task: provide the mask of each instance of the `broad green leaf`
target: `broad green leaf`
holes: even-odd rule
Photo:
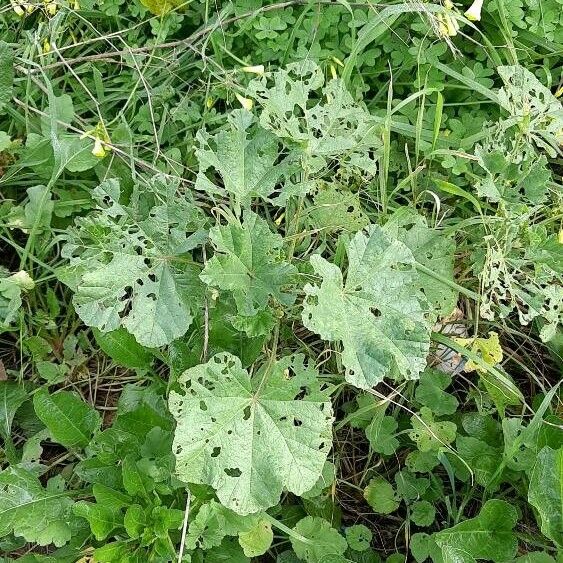
[[[14,78],[14,56],[11,48],[5,41],[0,41],[0,112],[2,112],[5,105],[11,102]]]
[[[426,452],[439,450],[446,447],[454,441],[457,428],[455,423],[448,421],[435,421],[431,410],[427,407],[422,407],[419,414],[411,417],[412,430],[409,431],[409,437],[414,441],[421,452]]]
[[[133,369],[149,369],[154,356],[145,348],[138,343],[133,336],[123,328],[119,328],[114,331],[103,333],[97,329],[93,329],[93,335],[99,348],[118,364],[125,367]]]
[[[444,391],[451,384],[452,380],[450,375],[435,369],[427,368],[421,375],[420,380],[415,391],[415,399],[422,405],[427,407],[438,416],[452,414],[456,412],[458,405],[457,399],[452,395]]]
[[[409,208],[402,208],[393,215],[383,229],[406,245],[411,251],[416,263],[424,267],[426,272],[419,272],[416,284],[434,308],[437,316],[444,317],[451,314],[456,305],[458,298],[458,292],[446,283],[454,281],[454,255],[456,246],[453,238],[442,234],[438,230],[429,228],[426,219]]]
[[[85,323],[105,333],[123,327],[133,334],[138,343],[149,348],[160,347],[185,334],[192,321],[192,309],[198,302],[199,289],[198,268],[192,263],[189,253],[203,241],[203,232],[198,230],[202,222],[199,212],[188,195],[177,193],[178,186],[161,176],[155,176],[148,184],[136,184],[128,206],[122,203],[123,198],[118,180],[107,180],[94,189],[93,195],[97,203],[97,210],[86,217],[77,220],[75,228],[69,230],[62,254],[71,264],[58,275],[74,290],[73,303],[78,314]]]
[[[388,514],[395,511],[399,507],[400,501],[393,487],[385,478],[379,476],[372,479],[364,491],[364,497],[368,503],[376,513],[383,514]]]
[[[492,479],[498,466],[498,461],[502,456],[502,449],[491,446],[485,442],[476,438],[468,436],[458,436],[456,439],[456,450],[458,454],[471,469],[475,477],[475,481],[482,486],[494,490],[497,484],[490,481]]]
[[[91,530],[96,540],[101,541],[105,540],[111,533],[115,529],[123,526],[123,515],[120,510],[117,510],[111,506],[106,505],[99,503],[94,503],[83,501],[79,501],[74,505],[73,510],[74,514],[87,520]]]
[[[346,539],[350,548],[355,551],[362,552],[369,549],[373,535],[370,529],[366,526],[362,524],[358,524],[346,528],[345,533]]]
[[[422,527],[429,526],[433,523],[436,515],[436,511],[434,507],[430,502],[425,500],[414,502],[411,508],[411,512],[410,517],[413,522],[418,526]]]
[[[13,381],[0,381],[0,436],[5,439],[10,436],[12,423],[16,412],[26,399],[28,395],[23,386]]]
[[[71,449],[85,448],[89,443],[92,436],[100,427],[101,422],[99,413],[86,403],[78,395],[64,390],[51,395],[44,388],[35,394],[33,398],[34,409],[37,415],[49,430],[53,440]]]
[[[369,219],[362,210],[358,193],[351,191],[344,186],[336,183],[319,183],[317,190],[313,198],[313,204],[308,210],[311,221],[312,229],[318,229],[322,232],[330,233],[341,230],[355,232],[366,227],[369,223]]]
[[[123,518],[123,524],[130,538],[137,538],[141,536],[148,525],[148,524],[145,512],[142,506],[137,504],[133,504],[128,507]]]
[[[285,164],[276,164],[279,154],[279,141],[274,135],[255,124],[255,120],[252,114],[244,110],[235,110],[229,114],[227,128],[211,136],[202,130],[197,133],[198,147],[195,152],[199,162],[199,170],[195,185],[196,189],[222,196],[227,195],[233,197],[238,207],[248,207],[254,198],[268,199],[273,193],[282,176],[289,171]],[[218,173],[222,181],[222,187],[217,186],[210,173],[210,169]]]
[[[271,525],[269,521],[265,519],[261,519],[251,528],[245,531],[239,532],[239,543],[243,549],[244,554],[248,557],[258,557],[264,554],[268,550],[272,543],[273,539],[273,534]]]
[[[302,560],[308,563],[322,563],[329,560],[329,556],[334,555],[338,556],[343,555],[347,548],[347,541],[323,518],[307,516],[299,521],[293,529],[295,533],[309,541],[306,542],[293,535],[289,537],[296,555]]]
[[[309,58],[300,62],[289,64],[285,68],[252,81],[249,86],[249,94],[259,102],[261,108],[260,123],[280,138],[298,148],[305,170],[313,173],[322,170],[329,161],[375,175],[376,167],[374,154],[382,146],[377,121],[363,108],[355,102],[342,81],[337,79],[332,80],[325,85],[323,73],[319,66]],[[322,94],[315,92],[322,88]]]
[[[200,507],[195,517],[191,520],[186,538],[186,545],[188,549],[194,549],[198,547],[207,550],[215,546],[220,546],[225,536],[235,536],[248,533],[248,537],[244,535],[241,544],[248,542],[247,548],[251,550],[265,544],[265,538],[271,536],[266,527],[260,527],[264,520],[261,512],[242,516],[212,500]]]
[[[123,485],[127,493],[133,496],[137,496],[146,498],[150,498],[150,494],[155,486],[155,478],[142,469],[141,463],[137,461],[133,455],[129,455],[123,459],[122,466]]]
[[[539,519],[542,533],[554,541],[559,547],[563,549],[563,446],[557,450],[545,446],[538,454],[531,472],[528,494],[528,501],[535,507],[539,514]]]
[[[436,543],[433,536],[426,533],[414,533],[410,539],[410,550],[417,563],[425,562],[430,556],[433,563],[443,563],[444,559],[443,559],[440,547]]]
[[[517,551],[518,541],[513,529],[517,521],[518,514],[516,508],[511,504],[503,500],[492,499],[485,503],[476,517],[464,521],[450,528],[436,533],[433,537],[440,548],[445,561],[458,561],[462,563],[472,563],[477,559],[483,559],[502,562],[514,557]]]
[[[267,223],[252,211],[245,211],[242,223],[233,218],[226,226],[216,226],[210,230],[210,238],[215,248],[216,253],[207,263],[200,277],[206,284],[232,293],[239,313],[245,316],[251,317],[267,306],[270,298],[287,305],[293,303],[293,297],[284,291],[284,287],[290,283],[296,268],[283,260],[282,249],[283,239],[279,234],[271,232]]]
[[[387,377],[415,379],[426,366],[426,359],[429,349],[429,332],[424,309],[421,304],[422,295],[412,286],[416,282],[417,276],[411,251],[401,242],[392,238],[377,226],[372,225],[364,231],[357,233],[348,245],[348,270],[345,283],[340,269],[317,254],[313,255],[310,260],[316,274],[321,277],[320,285],[307,284],[304,289],[306,294],[302,317],[305,326],[326,340],[343,341],[342,361],[346,369],[346,380],[357,387],[370,388]]]
[[[17,467],[9,467],[0,473],[0,538],[12,533],[18,537],[23,537],[26,541],[42,545],[54,544],[58,546],[62,546],[71,539],[70,512],[73,503],[66,492],[55,489],[44,488],[35,474],[25,469]]]
[[[394,417],[385,415],[386,406],[377,408],[370,424],[365,428],[366,436],[370,442],[370,446],[373,451],[386,455],[392,455],[399,446],[399,442],[395,435],[398,425]]]
[[[398,496],[407,501],[418,499],[425,493],[429,486],[429,482],[427,478],[422,477],[418,477],[404,469],[395,473],[395,478],[396,488]]]
[[[302,356],[286,357],[278,361],[265,364],[252,377],[241,366],[239,359],[225,352],[215,356],[209,362],[187,370],[179,379],[180,392],[171,392],[169,402],[170,410],[177,422],[173,450],[177,460],[176,471],[179,478],[186,482],[209,484],[214,487],[221,502],[239,514],[248,514],[277,504],[284,488],[298,495],[312,488],[321,474],[331,443],[332,410],[328,390],[320,387],[315,369],[304,364]]]

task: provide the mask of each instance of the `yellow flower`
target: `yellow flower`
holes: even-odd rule
[[[103,122],[99,122],[94,129],[87,131],[81,135],[80,139],[90,138],[94,138],[94,146],[91,152],[95,156],[99,158],[104,158],[107,152],[112,150],[109,144],[111,141]]]
[[[25,11],[20,3],[12,1],[11,3],[13,11],[20,17],[22,17],[25,15]]]
[[[244,72],[249,73],[256,74],[260,76],[264,75],[265,69],[264,70],[264,65],[256,65],[252,66],[246,66],[241,68],[240,70]]]
[[[337,74],[335,66],[332,64],[330,64],[330,70],[332,78],[333,79],[337,79]]]
[[[91,152],[95,156],[99,158],[104,158],[106,154],[105,147],[104,149],[104,144],[101,139],[97,138],[95,140],[94,146]]]
[[[56,2],[52,2],[48,0],[44,0],[46,12],[51,16],[55,15],[57,10],[57,6]]]
[[[560,229],[558,236],[558,240],[559,244],[563,244],[563,229]]]
[[[465,11],[465,15],[468,20],[473,21],[481,21],[481,12],[483,4],[483,0],[474,0],[473,4]]]
[[[16,273],[9,276],[9,279],[13,281],[17,286],[24,290],[28,291],[34,289],[35,285],[34,281],[28,273],[24,270],[21,270]]]
[[[49,53],[51,50],[51,46],[49,41],[47,40],[49,39],[45,39],[43,43],[42,52],[45,54]]]
[[[207,109],[211,109],[212,108],[214,104],[214,100],[210,97],[207,97],[205,102]]]
[[[235,96],[245,110],[250,111],[252,110],[253,106],[253,100],[246,98],[235,92]]]

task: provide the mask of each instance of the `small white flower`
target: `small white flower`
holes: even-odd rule
[[[484,0],[474,0],[473,4],[465,11],[465,15],[468,20],[473,21],[481,21],[481,12]]]

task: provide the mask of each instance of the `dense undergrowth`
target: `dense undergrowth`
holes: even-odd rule
[[[0,6],[0,551],[4,561],[195,562],[243,561],[396,563],[561,562],[563,543],[563,410],[560,391],[563,349],[563,213],[561,192],[563,7],[561,0],[487,0],[473,3],[308,1],[98,0],[12,0]]]

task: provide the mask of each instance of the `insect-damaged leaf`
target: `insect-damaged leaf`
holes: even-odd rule
[[[211,229],[210,238],[215,247],[216,253],[207,263],[200,277],[207,284],[232,293],[239,313],[244,316],[253,316],[266,307],[270,296],[287,306],[293,302],[293,296],[283,291],[283,286],[291,282],[291,277],[296,271],[295,267],[284,261],[281,249],[284,240],[278,233],[272,233],[267,223],[252,211],[246,211],[243,222],[233,219],[226,226],[217,226]]]
[[[387,234],[379,226],[371,225],[364,231],[357,233],[347,247],[349,264],[345,282],[339,268],[318,255],[313,255],[310,260],[316,274],[322,278],[320,285],[305,285],[306,294],[302,318],[305,326],[327,340],[340,340],[343,344],[342,360],[346,370],[347,382],[362,388],[369,388],[388,376],[398,378],[415,379],[425,367],[430,342],[429,329],[422,304],[422,295],[414,285],[417,279],[412,252],[401,242]]]
[[[189,252],[203,241],[203,232],[199,229],[202,224],[200,213],[187,195],[177,196],[177,186],[166,179],[157,176],[147,185],[136,185],[127,205],[123,202],[119,183],[115,180],[104,181],[93,193],[99,209],[91,215],[77,220],[76,228],[70,230],[62,255],[70,260],[70,265],[60,276],[75,292],[73,302],[78,314],[86,324],[107,333],[122,326],[133,334],[138,342],[147,347],[158,347],[169,343],[186,332],[192,320],[192,308],[198,301],[198,270],[191,262]]]
[[[277,504],[284,488],[299,495],[312,488],[321,474],[331,443],[332,411],[328,391],[320,386],[315,369],[305,365],[302,356],[285,357],[276,362],[264,364],[253,377],[241,367],[240,359],[227,353],[215,355],[209,362],[187,370],[179,379],[181,392],[171,392],[169,406],[177,422],[173,448],[177,463],[176,470],[179,478],[187,482],[208,484],[214,487],[222,504],[240,514],[250,514]]]

